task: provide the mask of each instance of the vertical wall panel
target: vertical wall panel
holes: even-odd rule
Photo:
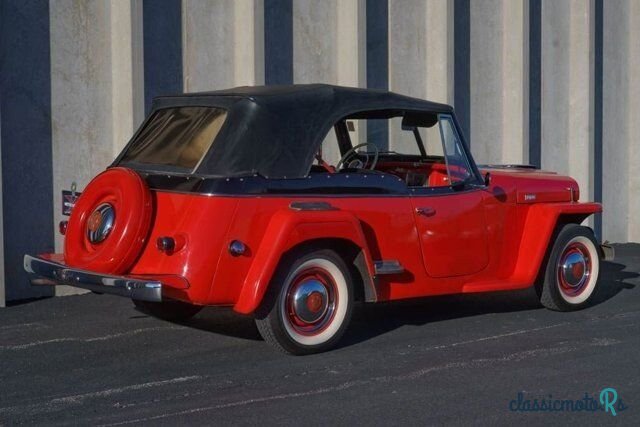
[[[576,179],[580,186],[583,200],[592,199],[593,195],[591,159],[593,148],[592,115],[591,109],[593,96],[592,83],[592,29],[593,25],[590,2],[581,0],[559,1],[545,0],[542,5],[542,140],[541,148],[543,168],[570,175]]]
[[[365,15],[366,35],[365,49],[366,59],[366,87],[373,89],[388,90],[389,86],[389,4],[388,0],[367,0],[365,5],[366,11]],[[367,134],[366,141],[374,144],[382,150],[388,149],[389,145],[388,124],[383,121],[379,122],[371,122],[367,124]]]
[[[109,4],[110,38],[110,52],[111,112],[112,146],[111,155],[113,159],[124,147],[144,118],[144,72],[142,0],[131,0],[127,2],[113,2]]]
[[[629,124],[628,137],[629,153],[628,162],[632,171],[628,177],[630,201],[629,212],[629,221],[627,241],[640,242],[640,173],[637,173],[640,169],[640,0],[628,0],[628,12],[626,16],[628,29],[629,47],[628,55],[629,61],[627,77],[629,97],[629,101],[626,120]]]
[[[236,86],[262,84],[264,80],[264,71],[263,4],[261,0],[214,1],[203,0],[183,0],[183,57],[184,91],[192,92],[222,89]]]
[[[527,163],[539,167],[541,166],[541,69],[542,63],[541,40],[541,16],[542,0],[529,0],[528,51],[529,56],[528,65],[528,77],[529,81],[527,110],[529,119],[527,128],[529,133],[528,138],[528,154]]]
[[[193,92],[227,88],[235,86],[234,67],[234,35],[233,2],[200,0],[183,0],[183,54],[184,92]]]
[[[411,96],[449,104],[453,103],[453,58],[452,45],[448,42],[451,31],[451,15],[453,11],[448,0],[438,0],[427,2],[420,0],[403,1],[402,6],[389,9],[389,90]],[[401,137],[402,131],[398,123],[392,123],[390,131],[390,149],[401,152],[408,149],[415,152],[415,142]],[[410,144],[414,147],[402,147],[401,144]]]
[[[605,210],[603,217],[603,238],[618,242],[633,241],[640,241],[640,175],[638,171],[640,167],[640,149],[639,145],[640,123],[640,50],[640,2],[636,0],[622,0],[617,2],[603,1],[603,8],[603,157],[603,188],[602,193]]]
[[[362,86],[362,56],[358,52],[362,42],[359,38],[362,14],[360,10],[364,3],[359,0],[333,0],[322,2],[313,2],[302,0],[293,0],[293,35],[294,83],[329,83],[347,86]],[[329,137],[323,146],[323,156],[328,162],[335,163],[341,157],[334,137]],[[351,134],[352,138],[357,141],[360,136]]]
[[[470,94],[470,0],[454,0],[454,106],[456,110],[457,117],[464,133],[471,144],[470,101],[471,103]]]
[[[471,116],[470,120],[473,133],[471,144],[475,159],[480,163],[520,163],[524,162],[525,146],[525,78],[524,59],[525,32],[524,8],[525,4],[523,0],[489,0],[480,2],[471,2],[470,14],[471,18],[470,31],[471,46],[470,63]]]
[[[3,219],[2,197],[0,197],[0,307],[4,307],[6,302],[5,293],[5,281],[4,258],[4,242]],[[0,193],[1,195],[3,190],[2,185],[2,160],[1,162],[2,154],[2,113],[1,108],[2,106],[0,102]],[[0,15],[2,12],[2,6],[0,6]],[[1,98],[1,92],[0,95]]]
[[[280,84],[291,84],[293,80],[293,7],[292,0],[264,0],[264,51],[265,73],[265,83],[269,85]]]
[[[52,295],[52,289],[31,287],[23,270],[23,257],[25,253],[38,253],[53,249],[53,235],[52,222],[53,214],[51,146],[51,93],[49,31],[49,2],[42,0],[35,1],[3,0],[0,4],[0,108],[2,113],[0,129],[2,145],[1,156],[3,225],[4,261],[4,282],[6,286],[6,300],[13,300]]]
[[[182,0],[144,0],[143,7],[144,57],[144,76],[145,110],[148,114],[154,96],[178,93],[182,92],[183,86],[182,63]]]
[[[593,153],[593,187],[594,201],[598,202],[602,202],[603,173],[602,169],[603,163],[603,132],[602,128],[603,120],[603,13],[603,0],[594,0],[593,4],[594,8],[594,18],[593,35],[594,43],[593,47],[594,63],[593,77],[594,81],[593,86],[593,130],[594,134],[593,138],[594,142]],[[595,235],[598,239],[602,240],[602,214],[596,214],[593,221],[593,227]]]

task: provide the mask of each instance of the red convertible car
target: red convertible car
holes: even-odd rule
[[[603,251],[590,228],[580,225],[587,217],[602,210],[601,204],[581,201],[579,187],[574,179],[526,166],[476,166],[450,106],[382,91],[322,85],[296,85],[267,87],[245,87],[221,91],[155,98],[152,112],[111,166],[92,180],[76,202],[68,221],[59,225],[65,237],[63,254],[25,255],[24,267],[37,285],[69,285],[132,298],[135,305],[153,315],[172,320],[186,320],[204,306],[232,306],[237,313],[253,316],[263,339],[280,349],[296,355],[328,350],[337,343],[349,323],[355,301],[374,302],[447,294],[512,290],[535,286],[542,304],[552,310],[573,310],[587,306],[596,286]],[[327,151],[342,156],[335,165],[330,165]],[[384,149],[386,137],[392,139],[394,151]]]

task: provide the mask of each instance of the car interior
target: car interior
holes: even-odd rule
[[[334,125],[333,132],[329,132],[316,156],[316,162],[309,173],[380,173],[389,174],[401,178],[409,187],[446,187],[473,179],[473,174],[451,116],[446,114],[389,110],[359,113],[342,119]]]

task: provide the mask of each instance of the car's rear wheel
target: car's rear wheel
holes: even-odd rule
[[[170,301],[154,302],[138,300],[133,299],[133,302],[136,307],[143,312],[155,317],[165,320],[178,322],[181,321],[185,321],[196,315],[202,308],[202,307],[178,301]]]
[[[263,304],[256,317],[256,324],[261,335],[268,343],[285,352],[298,355],[322,352],[334,347],[343,334],[350,321],[353,304],[353,295],[352,282],[349,270],[341,257],[331,250],[309,250],[295,252],[283,260],[271,283]]]
[[[587,306],[594,294],[598,278],[601,258],[595,238],[591,229],[574,224],[567,224],[558,233],[546,264],[544,274],[536,286],[542,305],[552,310],[563,311],[577,310]]]

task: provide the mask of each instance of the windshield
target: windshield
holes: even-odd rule
[[[121,159],[120,164],[128,164],[137,168],[188,173],[192,172],[198,167],[204,156],[208,152],[225,121],[227,113],[223,108],[191,106],[193,107],[180,107],[166,108],[155,111],[146,122],[140,132],[126,150]]]

